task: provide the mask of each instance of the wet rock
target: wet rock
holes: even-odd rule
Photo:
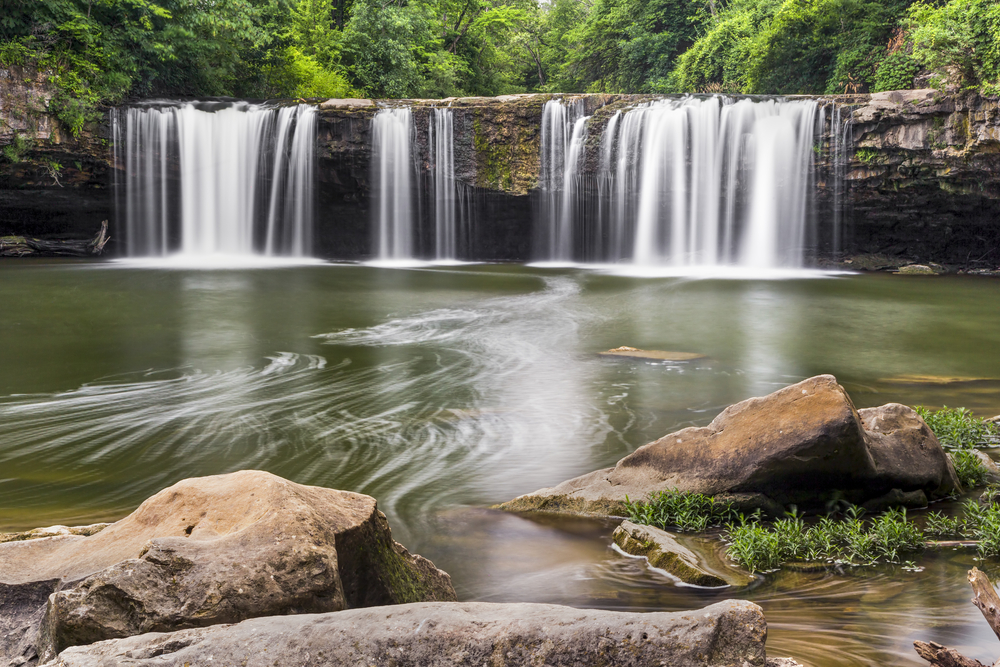
[[[752,502],[773,515],[775,506],[795,504],[801,509],[825,511],[830,505],[844,500],[859,505],[897,489],[905,493],[922,491],[928,500],[949,496],[960,487],[950,462],[931,431],[911,408],[894,404],[857,412],[846,392],[831,375],[816,376],[763,397],[752,398],[728,407],[706,427],[683,429],[644,446],[618,462],[615,467],[597,471],[511,500],[499,507],[511,511],[548,511],[623,516],[625,498],[642,499],[654,492],[670,489],[714,495],[738,494],[747,502],[740,508],[745,511]]]
[[[925,501],[946,497],[961,488],[950,459],[941,447],[932,431],[913,409],[900,404],[891,403],[882,406],[859,410],[858,414],[864,431],[865,441],[875,467],[874,479],[884,487],[888,486],[890,491],[896,489],[905,493],[922,491],[926,496]]]
[[[143,633],[234,622],[258,616],[335,611],[347,608],[432,600],[455,600],[449,576],[392,540],[388,525],[373,498],[359,494],[300,485],[258,470],[230,474],[185,480],[151,497],[128,517],[89,537],[69,535],[0,544],[0,581],[11,586],[56,579],[62,589],[50,596],[37,634],[39,654],[45,659],[70,646]],[[21,616],[29,613],[30,603],[14,605]]]
[[[923,491],[919,490],[911,492],[904,492],[899,489],[893,489],[882,496],[870,500],[862,504],[862,508],[869,514],[876,514],[892,508],[922,508],[927,507],[928,503],[926,495]]]
[[[706,356],[699,353],[655,350],[644,350],[626,346],[616,348],[598,353],[602,356],[613,357],[620,357],[642,359],[657,361],[688,361],[707,358]]]
[[[792,658],[788,657],[778,657],[774,658],[767,658],[766,663],[766,667],[803,667],[803,665]]]
[[[975,449],[973,452],[987,470],[986,481],[993,484],[1000,483],[1000,468],[992,458],[985,452],[981,450]]]
[[[110,525],[109,523],[99,523],[82,526],[77,526],[69,527],[61,525],[39,528],[17,533],[6,533],[0,534],[0,543],[14,541],[19,541],[69,535],[87,536],[94,535]]]
[[[631,613],[581,609],[542,604],[424,603],[344,611],[319,615],[262,618],[245,621],[237,625],[188,630],[167,634],[151,634],[68,649],[52,664],[61,667],[96,667],[230,664],[254,667],[276,664],[319,667],[349,665],[392,665],[396,667],[461,667],[490,664],[511,667],[543,664],[553,667],[599,664],[609,667],[666,664],[675,667],[765,667],[766,624],[760,607],[747,601],[730,600],[689,612]]]
[[[666,531],[654,527],[637,524],[630,521],[624,521],[613,533],[612,538],[615,544],[626,553],[647,558],[650,565],[674,575],[684,583],[703,587],[746,586],[754,580],[753,576],[737,568],[721,563],[696,550],[681,544],[677,537]]]
[[[939,272],[929,266],[918,264],[912,264],[899,267],[895,273],[901,275],[935,275]]]

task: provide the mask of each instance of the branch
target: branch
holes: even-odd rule
[[[972,601],[975,606],[980,609],[987,622],[1000,640],[1000,618],[998,614],[1000,610],[1000,597],[986,575],[974,567],[968,574],[968,579],[975,595]]]
[[[930,663],[932,667],[988,667],[977,660],[966,657],[959,653],[954,649],[945,647],[934,642],[927,643],[920,641],[915,641],[914,646],[916,651],[922,658]]]
[[[975,595],[972,600],[973,604],[982,612],[986,620],[996,635],[1000,639],[1000,597],[986,575],[974,567],[968,574],[968,579]],[[988,667],[977,660],[965,656],[954,649],[932,642],[914,641],[914,647],[919,656],[929,662],[932,667]]]

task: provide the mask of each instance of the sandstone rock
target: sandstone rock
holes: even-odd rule
[[[845,391],[832,376],[822,374],[760,398],[752,398],[728,407],[706,427],[682,429],[640,448],[613,466],[510,500],[499,508],[514,511],[548,511],[623,516],[625,498],[645,499],[650,493],[667,489],[741,498],[741,512],[755,505],[773,514],[775,506],[795,504],[802,510],[825,510],[830,503],[845,500],[859,505],[897,489],[905,493],[922,491],[929,500],[946,496],[961,488],[951,465],[932,432],[909,407],[892,404],[858,413]],[[874,430],[866,431],[864,421]]]
[[[900,267],[899,267],[896,273],[900,275],[935,275],[939,273],[929,266],[918,264],[912,264]]]
[[[644,350],[626,346],[621,347],[598,353],[602,356],[643,359],[657,361],[688,361],[707,358],[704,354],[688,352],[683,352],[656,350]]]
[[[748,573],[711,558],[697,550],[681,544],[677,537],[668,532],[655,527],[637,524],[626,520],[614,531],[612,538],[615,544],[626,553],[647,558],[650,565],[663,570],[675,576],[685,583],[702,587],[745,586],[755,579]]]
[[[361,108],[374,106],[373,102],[369,99],[353,98],[347,99],[328,99],[319,105],[319,109],[352,108]]]
[[[936,499],[948,496],[961,487],[949,458],[930,429],[914,410],[901,404],[890,403],[882,406],[858,411],[868,450],[875,467],[875,476],[882,488],[895,489],[905,492],[922,491],[928,500]]]
[[[775,658],[767,658],[766,667],[803,667],[799,662],[792,658],[788,657],[777,657]]]
[[[89,536],[99,532],[111,524],[107,523],[98,523],[89,525],[68,527],[61,525],[39,528],[17,533],[8,533],[0,534],[0,543],[14,541],[19,541],[69,535],[74,535]]]
[[[988,483],[996,483],[1000,482],[1000,467],[986,452],[976,449],[971,451],[973,451],[987,471],[986,479]]]
[[[253,667],[278,664],[317,667],[351,665],[391,665],[395,667],[441,667],[546,665],[550,667],[669,665],[673,667],[765,667],[766,624],[760,607],[747,601],[730,600],[689,612],[632,613],[590,610],[540,604],[424,603],[343,611],[319,615],[277,617],[248,620],[237,625],[188,630],[167,634],[151,634],[68,649],[52,664],[61,667],[175,666],[220,664]]]
[[[236,622],[257,616],[334,611],[346,608],[431,600],[455,600],[449,576],[392,540],[388,525],[373,498],[359,494],[300,485],[261,471],[245,471],[226,475],[185,480],[151,497],[129,516],[92,536],[62,536],[0,544],[0,582],[12,585],[55,579],[63,589],[50,596],[38,636],[38,651],[44,659],[69,646],[149,632]]]

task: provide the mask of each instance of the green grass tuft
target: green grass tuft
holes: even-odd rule
[[[921,406],[916,406],[915,410],[931,429],[945,449],[970,449],[975,447],[1000,445],[1000,428],[995,424],[973,416],[967,408],[949,408],[945,405],[941,410],[933,411]]]
[[[705,494],[681,492],[675,489],[651,494],[646,501],[630,501],[626,495],[625,504],[629,520],[635,523],[654,526],[662,529],[673,528],[682,532],[701,532],[712,526],[720,526],[739,517],[730,504],[724,504]]]

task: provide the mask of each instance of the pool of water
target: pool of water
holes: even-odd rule
[[[984,278],[869,275],[801,276],[776,281],[622,275],[601,270],[503,265],[394,268],[328,264],[199,270],[181,267],[42,261],[0,262],[0,531],[119,519],[147,497],[182,478],[250,468],[266,469],[295,481],[367,493],[377,498],[399,540],[450,573],[462,600],[550,602],[612,609],[681,610],[708,604],[728,594],[680,586],[609,548],[613,523],[549,517],[524,518],[487,509],[495,503],[613,463],[639,446],[679,427],[706,424],[727,405],[820,373],[834,373],[860,408],[885,403],[966,406],[983,415],[1000,414],[1000,283]],[[987,662],[997,657],[996,639],[972,604],[964,573],[973,564],[999,575],[997,563],[975,561],[971,551],[946,551],[917,557],[918,572],[897,567],[772,574],[739,594],[762,605],[769,621],[769,654],[794,656],[810,665],[923,664],[912,650],[913,639],[939,641]],[[688,363],[601,358],[597,352],[622,345],[706,355]]]

